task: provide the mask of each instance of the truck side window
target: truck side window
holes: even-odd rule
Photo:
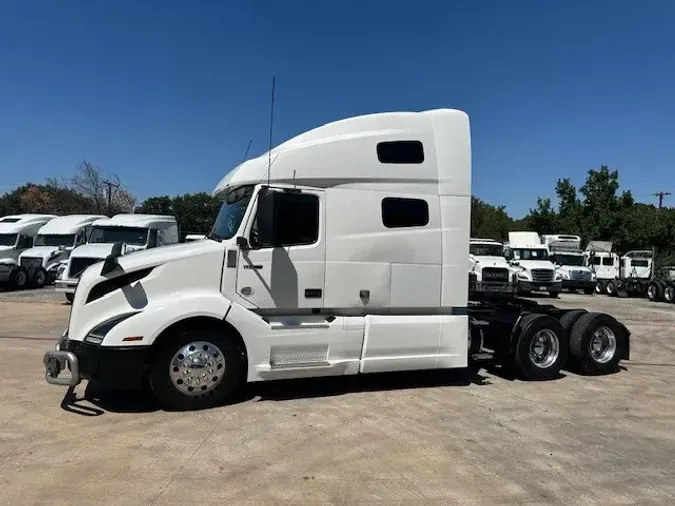
[[[32,247],[33,245],[33,237],[24,235],[19,235],[19,241],[18,239],[17,249],[27,249]]]
[[[595,265],[600,265],[601,263],[601,258],[599,257],[593,257],[592,260],[592,264]]]
[[[603,257],[602,260],[602,265],[607,266],[612,266],[614,262],[613,263],[613,258],[609,257]]]
[[[391,142],[379,142],[376,147],[378,159],[381,163],[390,164],[420,164],[424,162],[424,155],[423,146],[420,141],[395,141]]]
[[[429,223],[429,212],[428,203],[424,200],[420,199],[387,197],[382,200],[381,209],[382,207],[382,221],[384,226],[388,228],[418,227],[425,226]]]
[[[262,217],[257,216],[252,228],[251,239],[252,246],[260,248],[271,247],[280,247],[315,244],[319,237],[319,198],[315,195],[299,193],[292,193],[274,192],[273,226],[261,226]]]

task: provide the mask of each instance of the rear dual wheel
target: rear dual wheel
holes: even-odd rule
[[[569,335],[570,354],[573,364],[580,372],[588,374],[606,374],[616,370],[627,345],[628,337],[624,328],[616,319],[609,315],[601,313],[584,313],[578,317],[572,326]]]
[[[568,342],[564,329],[559,321],[551,316],[540,314],[529,314],[522,318],[520,324],[520,334],[516,343],[514,357],[514,363],[517,373],[521,378],[531,380],[545,380],[552,379],[558,376],[560,370],[567,360],[568,356]]]
[[[37,288],[43,288],[47,284],[49,277],[47,272],[44,268],[40,266],[28,269],[28,282],[32,287]]]

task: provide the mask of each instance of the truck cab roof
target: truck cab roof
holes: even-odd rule
[[[118,214],[110,218],[104,218],[94,221],[92,226],[111,226],[147,228],[157,223],[176,223],[176,219],[174,216],[164,215],[138,214]]]
[[[84,227],[91,224],[96,221],[106,217],[102,215],[83,215],[76,214],[72,215],[62,216],[53,219],[48,222],[39,229],[38,234],[43,235],[62,234],[64,235],[75,234]]]
[[[19,234],[27,228],[46,223],[57,217],[56,215],[44,214],[20,214],[16,215],[10,215],[0,218],[0,233],[9,234]]]
[[[462,111],[451,109],[438,109],[419,112],[392,112],[369,114],[332,122],[300,134],[258,157],[243,162],[223,177],[214,190],[212,195],[220,196],[237,187],[264,183],[269,179],[270,183],[325,188],[388,190],[394,184],[407,183],[411,193],[471,196],[470,167],[471,163],[468,115]],[[438,141],[442,139],[455,139],[452,143]],[[434,146],[433,150],[425,151],[423,146]]]

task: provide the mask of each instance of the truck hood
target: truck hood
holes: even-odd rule
[[[550,261],[536,260],[519,260],[519,266],[527,270],[538,269],[549,269],[553,271],[556,270],[554,266]]]
[[[59,256],[65,256],[68,252],[64,250],[60,252],[58,247],[48,246],[38,246],[23,251],[21,255],[23,257],[36,257],[44,259],[48,259],[55,252],[59,252],[59,255],[54,254],[53,258],[57,258]]]
[[[110,243],[87,243],[76,248],[72,251],[71,258],[76,258],[80,257],[89,258],[96,258],[105,259],[111,252],[114,245]],[[127,245],[125,254],[144,248],[139,246]]]
[[[498,256],[477,256],[472,259],[475,261],[477,267],[491,266],[506,267],[510,267],[507,261],[504,257]]]
[[[583,272],[592,272],[590,268],[586,266],[569,266],[565,265],[556,267],[557,271],[568,273],[576,271]]]
[[[195,257],[213,252],[224,252],[224,243],[220,243],[216,241],[208,240],[206,241],[194,241],[186,243],[180,243],[153,248],[135,252],[134,255],[119,257],[118,262],[125,271],[139,269],[177,261],[186,258]]]

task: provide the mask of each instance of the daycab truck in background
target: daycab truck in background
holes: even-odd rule
[[[56,349],[44,356],[45,378],[48,383],[73,386],[84,379],[113,388],[139,389],[148,384],[163,407],[175,409],[199,408],[221,403],[247,382],[408,370],[467,368],[478,360],[491,360],[513,368],[522,379],[553,379],[564,366],[598,374],[615,370],[620,359],[629,359],[630,332],[610,315],[562,309],[520,300],[467,301],[471,191],[471,158],[469,117],[461,111],[442,109],[429,111],[382,113],[348,118],[305,132],[255,159],[247,160],[224,177],[213,193],[224,199],[209,240],[184,243],[119,256],[118,244],[104,262],[82,272],[71,310],[69,324]]]

